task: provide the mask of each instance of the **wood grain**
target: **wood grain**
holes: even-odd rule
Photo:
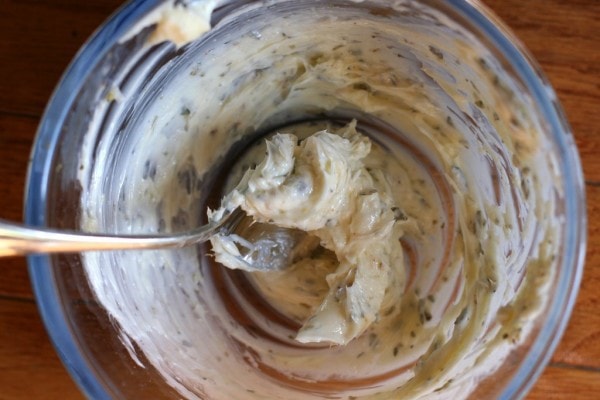
[[[0,298],[0,399],[83,399],[73,381],[68,376],[47,336],[39,316],[35,303],[30,300],[19,300]]]
[[[123,2],[118,0],[87,0],[83,1],[55,0],[44,1],[26,0],[0,0],[0,15],[1,25],[0,46],[0,54],[3,60],[0,70],[0,111],[29,115],[37,117],[41,114],[52,91],[66,67],[88,36]]]
[[[589,235],[584,281],[569,326],[551,362],[529,395],[528,399],[600,399],[600,254],[600,84],[600,0],[487,0],[486,4],[510,26],[541,65],[556,91],[573,129],[580,152],[587,183]],[[122,3],[118,0],[0,0],[0,217],[17,220],[21,218],[25,174],[30,148],[41,113],[56,83],[79,47],[103,20]],[[1,276],[0,281],[0,399],[79,399],[83,397],[62,366],[48,339],[35,306],[24,259],[0,259]]]
[[[1,218],[17,221],[22,219],[24,185],[28,163],[30,149],[33,142],[33,137],[37,124],[37,118],[17,116],[0,113],[0,175],[2,179],[0,186],[0,214]],[[2,270],[2,277],[0,281],[0,296],[32,299],[33,297],[25,267],[26,263],[24,258],[11,258],[7,259],[0,259],[0,266]]]
[[[561,400],[566,398],[581,400],[597,400],[599,396],[598,371],[575,369],[568,365],[562,365],[558,366],[552,365],[545,369],[544,374],[530,393],[528,399]]]
[[[597,290],[600,286],[600,187],[587,185],[589,229],[588,248],[583,280],[575,308],[566,332],[552,360],[556,363],[567,364],[594,369],[600,373],[600,290]]]

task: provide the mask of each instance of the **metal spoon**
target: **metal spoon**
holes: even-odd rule
[[[294,260],[313,251],[319,244],[314,238],[302,231],[278,227],[270,224],[249,224],[246,214],[238,207],[216,224],[208,224],[186,232],[143,235],[100,234],[29,227],[0,219],[0,257],[44,253],[69,253],[89,251],[118,250],[132,250],[181,248],[204,242],[217,233],[228,235],[235,234],[246,240],[237,242],[241,245],[242,258],[250,270],[279,270],[287,268]],[[369,115],[359,113],[355,110],[340,110],[333,114],[312,119],[301,119],[287,124],[283,127],[270,127],[264,131],[269,132],[285,131],[287,127],[309,122],[327,122],[341,127],[356,118],[366,133],[378,126]],[[257,137],[267,136],[262,134]]]
[[[237,232],[236,229],[247,216],[240,208],[236,208],[222,219],[218,224],[206,224],[188,232],[142,235],[96,234],[72,231],[28,227],[14,223],[0,220],[0,257],[32,254],[37,253],[68,253],[88,251],[157,249],[180,248],[204,242],[216,234],[241,234],[248,243],[243,259],[252,268],[258,270],[285,269],[289,264],[289,255],[295,245],[293,235],[287,240],[270,240],[269,233],[256,236]],[[272,232],[280,237],[286,233],[280,229]]]

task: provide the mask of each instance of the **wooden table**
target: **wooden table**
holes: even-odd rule
[[[576,136],[585,171],[589,214],[589,241],[583,285],[569,326],[550,364],[530,394],[529,399],[573,398],[582,399],[599,399],[600,394],[600,155],[595,151],[600,151],[600,0],[487,0],[487,4],[512,28],[539,61],[557,91]],[[0,218],[21,220],[23,187],[29,151],[40,116],[53,88],[70,60],[89,35],[122,2],[115,0],[0,0]],[[0,259],[0,399],[78,399],[82,396],[57,357],[42,324],[34,301],[24,258]]]

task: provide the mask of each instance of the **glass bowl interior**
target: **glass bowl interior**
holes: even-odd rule
[[[147,46],[153,28],[136,30],[140,22],[162,3],[158,1],[133,1],[124,6],[101,27],[78,54],[54,93],[41,122],[33,152],[26,195],[26,223],[71,229],[81,227],[90,214],[81,201],[95,193],[105,193],[106,202],[97,207],[106,218],[104,229],[122,230],[130,226],[120,225],[115,205],[128,184],[135,185],[130,176],[131,160],[137,158],[131,151],[141,139],[136,134],[136,127],[153,121],[146,116],[160,106],[166,115],[178,115],[183,125],[191,111],[186,105],[161,103],[161,95],[182,74],[191,72],[198,61],[210,59],[213,66],[224,66],[225,62],[211,55],[216,43],[227,43],[228,35],[274,11],[270,8],[260,9],[260,1],[219,2],[210,21],[216,28],[196,42],[180,47],[168,42]],[[556,211],[564,225],[554,274],[548,284],[549,299],[540,311],[526,339],[512,349],[492,375],[477,382],[471,397],[517,398],[525,394],[544,368],[557,344],[569,318],[582,274],[586,227],[584,190],[581,168],[572,135],[553,91],[535,63],[514,37],[485,7],[475,2],[453,1],[443,3],[423,1],[424,5],[434,9],[475,37],[529,98],[555,158],[560,192]],[[188,387],[180,382],[168,382],[154,360],[149,359],[132,334],[122,332],[123,322],[115,318],[90,282],[87,256],[69,255],[29,257],[30,274],[42,316],[59,355],[83,391],[92,398],[179,398],[186,395],[203,398],[202,385]],[[257,137],[281,125],[315,116],[344,120],[358,115],[365,130],[382,128],[379,120],[371,121],[363,115],[339,109],[314,111],[303,102],[245,126],[226,129],[229,134],[205,144],[217,157],[208,157],[201,174],[198,168],[173,170],[168,172],[182,191],[193,182],[203,187],[197,198],[197,210],[181,225],[206,222],[202,212],[206,204],[214,206],[222,194],[218,185],[223,179],[223,172],[237,153]],[[397,18],[379,2],[318,2],[326,7],[347,7],[368,13],[373,18]],[[98,259],[98,269],[113,263],[135,262],[128,258],[116,259],[109,255]],[[201,245],[190,254],[205,266],[209,246]],[[429,22],[430,15],[412,15],[407,7],[398,18],[423,18]],[[142,163],[142,176],[157,174],[156,168]],[[187,141],[173,147],[174,154],[184,154]],[[289,6],[292,11],[309,7],[308,1]],[[430,56],[439,60],[443,49],[433,48]]]

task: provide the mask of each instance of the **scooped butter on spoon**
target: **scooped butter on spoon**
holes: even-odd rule
[[[267,142],[267,153],[263,161],[255,168],[248,170],[237,187],[224,198],[221,208],[210,214],[210,219],[217,222],[228,209],[240,207],[257,222],[273,224],[282,227],[302,230],[318,238],[322,247],[335,253],[338,261],[335,270],[326,276],[328,290],[317,309],[304,323],[296,338],[300,342],[327,342],[344,345],[361,334],[375,321],[382,306],[386,292],[392,285],[396,293],[403,292],[405,275],[401,242],[402,228],[395,215],[398,206],[394,201],[383,171],[374,171],[367,168],[363,161],[371,152],[371,140],[356,131],[356,122],[354,121],[335,132],[320,131],[300,142],[293,134],[278,134]],[[231,268],[254,269],[238,261],[234,236],[217,235],[211,239],[216,260]]]

